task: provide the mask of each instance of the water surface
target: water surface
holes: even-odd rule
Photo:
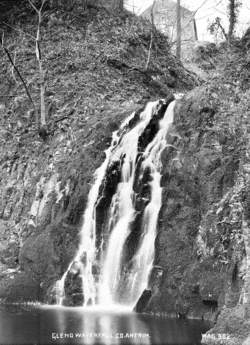
[[[39,345],[60,344],[99,344],[114,345],[118,344],[165,345],[200,345],[201,334],[208,329],[208,325],[198,321],[173,319],[154,317],[146,315],[140,315],[123,311],[108,311],[86,310],[79,308],[47,307],[38,307],[0,306],[0,345],[14,344],[23,345],[35,344]]]

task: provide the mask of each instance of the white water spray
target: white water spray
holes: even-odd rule
[[[82,288],[84,299],[83,306],[93,305],[107,306],[121,304],[133,307],[143,291],[147,286],[154,259],[154,244],[156,235],[158,218],[162,200],[161,196],[162,192],[160,184],[161,176],[161,154],[167,144],[166,137],[169,127],[173,120],[175,101],[170,103],[165,114],[159,124],[159,128],[153,139],[147,145],[143,152],[138,152],[139,140],[157,111],[160,101],[148,103],[145,109],[140,115],[139,120],[133,128],[128,131],[127,127],[134,114],[129,117],[122,125],[119,131],[114,133],[110,148],[106,152],[106,159],[95,174],[95,181],[89,193],[87,207],[84,214],[80,245],[75,257],[61,279],[57,284],[57,303],[62,305],[65,298],[64,288],[66,279],[69,272],[77,273],[82,281]],[[97,264],[97,255],[96,240],[97,236],[96,209],[101,186],[109,166],[116,161],[121,161],[120,179],[108,210],[109,218],[107,226],[108,241],[104,245],[99,261],[100,272],[98,279],[93,273],[93,266]],[[136,179],[142,179],[146,171],[149,171],[150,179],[148,183],[150,190],[150,196],[142,215],[141,227],[135,231],[138,231],[138,242],[128,266],[123,260],[126,253],[126,247],[137,212],[135,202],[138,196],[134,189]],[[138,168],[138,158],[139,154],[142,162]],[[121,289],[121,282],[125,282],[124,289]]]
[[[166,135],[170,125],[173,121],[173,114],[175,102],[171,102],[164,116],[160,123],[160,128],[154,139],[148,146],[143,156],[142,173],[146,168],[150,169],[152,180],[150,184],[151,190],[151,200],[144,212],[141,239],[138,250],[132,261],[131,269],[127,276],[126,290],[123,293],[122,300],[127,304],[133,307],[143,291],[147,288],[148,278],[153,264],[154,256],[154,245],[156,234],[158,216],[161,205],[161,197],[162,191],[160,186],[161,154],[166,145]],[[122,175],[122,180],[118,187],[117,192],[113,198],[113,203],[119,205],[119,220],[112,230],[104,262],[99,290],[99,302],[101,305],[106,304],[115,304],[119,298],[117,294],[119,282],[123,273],[121,260],[125,243],[130,231],[130,224],[135,214],[135,210],[133,204],[134,195],[133,184],[135,177],[135,162],[137,155],[137,143],[139,136],[135,128],[133,133],[129,132],[125,140],[120,143],[123,152],[127,152],[128,147],[130,154],[126,154],[126,161],[123,166]],[[114,212],[116,207],[112,207],[111,219],[116,218]]]

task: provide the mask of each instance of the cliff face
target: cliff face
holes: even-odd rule
[[[163,277],[156,287],[152,282],[154,294],[147,308],[156,312],[162,311],[179,315],[217,320],[217,325],[213,331],[223,334],[240,335],[246,336],[249,332],[249,288],[249,135],[248,130],[249,106],[244,95],[233,110],[231,100],[235,95],[235,89],[226,87],[219,90],[216,84],[208,88],[204,87],[194,89],[181,100],[176,108],[174,125],[169,134],[170,146],[166,148],[162,158],[164,167],[162,182],[163,190],[163,203],[160,216],[158,237],[156,241],[156,267],[163,270]],[[218,97],[223,92],[223,98]]]
[[[107,10],[96,6],[69,12],[62,10],[46,9],[41,33],[42,39],[41,47],[46,73],[46,91],[45,95],[49,135],[45,142],[38,136],[33,111],[19,78],[12,73],[8,59],[1,49],[1,75],[0,94],[1,148],[0,159],[1,173],[0,188],[1,192],[0,209],[0,298],[8,301],[45,300],[49,298],[51,286],[64,272],[69,262],[75,254],[79,240],[78,236],[90,186],[93,181],[93,174],[104,158],[104,151],[110,144],[112,132],[118,128],[122,120],[136,110],[141,108],[148,100],[167,96],[174,89],[192,88],[196,83],[195,78],[182,67],[169,52],[168,43],[163,36],[155,37],[155,44],[152,49],[149,70],[145,70],[150,40],[150,25],[126,13],[119,16],[110,14]],[[16,52],[16,63],[26,82],[35,103],[39,109],[39,75],[36,63],[33,38],[4,26],[5,34],[5,44],[13,57]],[[22,31],[36,35],[36,19],[34,15],[21,9],[15,9]]]
[[[38,136],[34,123],[34,115],[19,82],[14,82],[6,57],[1,55],[1,74],[6,77],[1,81],[0,112],[2,134],[0,160],[1,171],[0,190],[0,298],[5,301],[49,300],[53,294],[52,287],[56,280],[61,277],[75,253],[79,240],[78,235],[90,185],[93,181],[93,174],[104,158],[104,150],[109,146],[112,133],[131,112],[140,108],[149,99],[166,98],[173,91],[186,91],[186,95],[176,106],[174,124],[168,136],[169,145],[162,154],[163,172],[162,182],[163,192],[163,203],[160,215],[156,249],[155,270],[164,274],[162,279],[151,281],[153,295],[146,311],[163,312],[215,320],[219,312],[224,316],[229,311],[239,321],[249,316],[249,297],[250,285],[249,268],[250,256],[249,221],[249,185],[250,164],[248,155],[249,149],[249,90],[242,92],[232,84],[221,84],[218,80],[188,92],[197,82],[169,53],[167,42],[160,35],[153,47],[149,71],[145,71],[150,35],[150,27],[125,13],[123,18],[112,16],[105,11],[91,8],[80,18],[76,14],[48,13],[42,31],[44,52],[48,74],[46,102],[50,135],[45,142]],[[22,69],[37,105],[39,101],[39,86],[32,41],[25,39],[17,55],[18,66]],[[234,332],[238,324],[220,317],[217,326],[221,332]],[[16,37],[13,32],[6,35],[6,43],[11,48]],[[27,22],[23,29],[32,32],[36,29],[34,24]]]
[[[164,171],[162,180],[164,201],[159,222],[159,234],[156,245],[157,253],[156,264],[166,268],[166,279],[167,285],[162,289],[181,305],[186,304],[186,313],[197,313],[197,308],[205,311],[216,308],[224,302],[223,290],[227,280],[235,285],[235,293],[242,287],[238,276],[244,253],[244,242],[242,236],[243,196],[244,184],[244,176],[238,173],[240,164],[245,152],[241,138],[222,129],[218,123],[218,104],[205,89],[196,89],[183,98],[176,108],[175,124],[169,135],[169,141],[172,146],[168,147],[163,155]],[[164,308],[178,311],[178,306],[170,304],[166,294]],[[184,298],[185,304],[180,301]]]
[[[156,270],[163,273],[163,278],[158,280],[156,284],[152,281],[153,296],[148,306],[149,310],[206,318],[216,321],[216,326],[210,331],[211,338],[203,341],[207,344],[216,343],[213,334],[227,334],[231,340],[224,340],[225,344],[240,344],[249,334],[250,325],[249,316],[249,202],[249,72],[247,66],[249,59],[249,31],[232,51],[229,60],[221,57],[216,72],[212,73],[210,82],[186,94],[176,107],[174,125],[169,134],[169,142],[172,146],[167,147],[162,157],[164,168],[162,181],[163,191],[163,203],[159,223],[159,232],[156,244]]]

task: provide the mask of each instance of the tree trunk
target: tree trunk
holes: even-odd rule
[[[114,0],[113,3],[113,8],[118,11],[122,11],[124,7],[124,0]]]
[[[151,29],[150,40],[150,44],[148,54],[148,56],[145,69],[147,70],[150,62],[152,46],[153,45],[154,33],[155,26],[154,21],[154,9],[156,2],[156,0],[154,0],[153,5],[152,3],[151,14]]]
[[[177,0],[176,10],[177,24],[177,31],[176,48],[176,55],[178,59],[181,59],[181,0]]]
[[[36,42],[36,55],[39,67],[40,83],[40,111],[41,116],[40,118],[42,128],[46,126],[46,115],[45,96],[45,72],[44,72],[42,64],[42,60],[40,48],[40,31],[42,20],[42,6],[38,12],[38,24]],[[45,3],[46,0],[43,2]]]
[[[231,43],[235,27],[236,21],[236,0],[229,0],[229,25],[228,38],[228,42]]]
[[[43,0],[41,1],[41,5],[39,9],[34,5],[33,0],[28,0],[28,1],[37,14],[38,16],[38,21],[36,37],[36,56],[39,68],[40,86],[40,124],[38,130],[40,136],[45,140],[47,136],[46,114],[45,97],[45,72],[43,68],[41,52],[40,47],[40,35],[42,20],[42,11],[45,4],[47,0]]]

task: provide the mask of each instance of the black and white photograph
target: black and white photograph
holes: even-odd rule
[[[0,345],[250,345],[250,0],[0,0]]]

